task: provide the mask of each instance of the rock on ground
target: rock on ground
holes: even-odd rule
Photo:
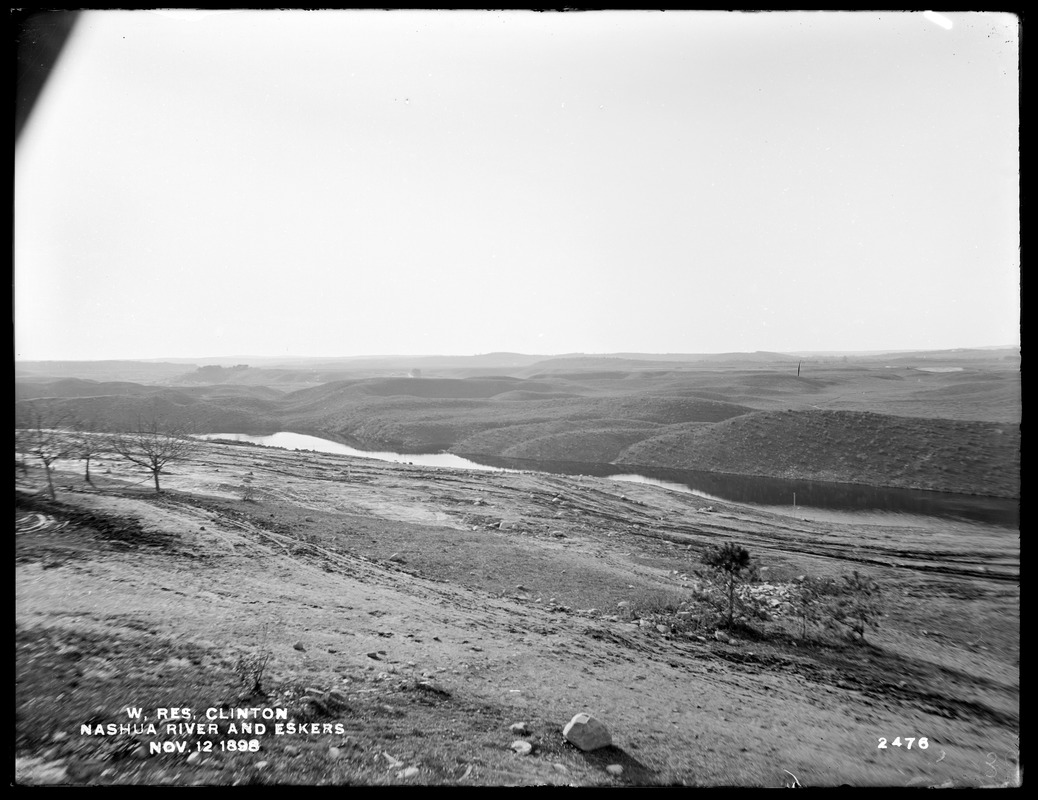
[[[611,735],[605,725],[592,716],[586,713],[577,713],[564,728],[563,734],[566,739],[583,751],[589,751],[612,745]]]

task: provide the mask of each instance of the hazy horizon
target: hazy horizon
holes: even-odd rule
[[[576,357],[595,358],[646,356],[674,357],[683,356],[711,356],[769,354],[807,357],[811,356],[874,355],[923,352],[943,352],[983,350],[991,351],[1019,349],[1019,345],[1007,344],[971,347],[928,349],[909,348],[869,350],[733,351],[711,352],[679,352],[657,353],[638,351],[541,353],[510,351],[493,351],[477,353],[450,354],[442,353],[393,353],[315,356],[302,354],[269,355],[249,354],[171,356],[153,356],[128,359],[114,358],[90,359],[38,359],[16,358],[16,363],[23,362],[132,361],[149,362],[233,361],[240,364],[242,360],[271,361],[317,361],[393,359],[472,358],[515,355],[531,357],[558,358]]]
[[[1020,347],[1019,20],[1010,13],[819,12],[229,11],[114,11],[83,11],[18,142],[15,155],[15,358],[22,361],[389,357],[381,354],[460,356],[503,352],[564,355],[880,352]]]

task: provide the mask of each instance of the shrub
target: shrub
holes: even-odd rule
[[[831,606],[831,615],[834,620],[849,627],[852,633],[864,641],[866,627],[878,629],[882,610],[881,602],[882,590],[877,582],[855,571],[849,576],[843,576],[842,582]]]
[[[838,579],[826,578],[803,577],[798,580],[791,598],[790,610],[799,622],[801,638],[806,638],[810,626],[831,630],[847,629],[858,638],[864,641],[866,628],[878,628],[881,615],[881,588],[875,581],[855,571]]]
[[[806,638],[809,624],[826,626],[832,622],[831,602],[840,593],[840,585],[831,578],[816,578],[809,575],[799,579],[791,599],[792,611],[800,622],[801,630],[801,638]]]
[[[253,485],[253,474],[251,471],[243,477],[241,490],[243,502],[250,502],[254,500],[255,496],[255,489]]]
[[[259,645],[251,652],[239,656],[233,668],[239,679],[239,689],[241,697],[260,696],[266,696],[266,692],[263,686],[267,668],[273,656],[267,645],[268,639],[268,627],[265,623],[261,630],[261,637]]]

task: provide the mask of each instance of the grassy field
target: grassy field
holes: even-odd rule
[[[1019,783],[1019,541],[1018,532],[976,524],[938,522],[922,527],[823,524],[674,493],[651,486],[542,474],[437,470],[330,455],[206,442],[190,460],[171,466],[157,495],[144,475],[115,458],[101,457],[93,487],[82,482],[82,464],[61,462],[57,502],[45,497],[42,472],[32,466],[16,480],[16,630],[15,783],[84,785],[366,785],[791,786],[1005,786]],[[882,619],[862,643],[815,627],[803,638],[798,621],[776,606],[769,617],[717,639],[696,597],[709,578],[700,558],[708,548],[730,540],[747,548],[762,571],[753,591],[778,598],[803,575],[834,578],[860,570],[883,588]],[[157,722],[158,709],[185,709],[192,724],[231,708],[282,709],[296,732],[239,734],[217,717],[213,729],[105,733],[106,725],[128,724],[130,706]],[[585,753],[565,741],[561,729],[577,712],[591,712],[611,729],[612,746]],[[151,742],[168,742],[175,752],[150,753]],[[518,739],[532,746],[527,756],[511,749]],[[241,500],[246,475],[255,499]]]

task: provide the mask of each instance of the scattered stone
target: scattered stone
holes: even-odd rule
[[[366,653],[367,657],[372,659],[375,660],[380,660],[378,653],[374,651],[369,651],[371,652]]]
[[[450,692],[439,684],[429,680],[425,680],[418,682],[417,687],[425,691],[442,696],[450,696]]]
[[[285,748],[285,753],[291,757],[298,756],[300,752],[299,748],[293,745],[287,745]]]
[[[394,554],[390,556],[388,560],[391,562],[400,563],[406,563],[405,559],[398,553],[394,553]]]
[[[611,764],[606,767],[606,772],[615,777],[619,776],[623,773],[623,769],[622,765],[616,764]]]
[[[269,763],[269,762],[264,760],[259,762],[255,765],[256,770],[261,770],[267,767]]]
[[[520,735],[527,735],[529,732],[526,722],[517,722],[510,725],[510,730],[514,733]]]
[[[412,777],[419,773],[418,767],[411,766],[397,773],[397,779],[404,779]]]
[[[382,755],[386,760],[391,768],[403,767],[404,762],[398,760],[386,752],[384,751]]]
[[[296,650],[305,652],[305,648],[301,641],[294,643],[293,648]]]
[[[343,755],[343,751],[338,747],[333,746],[328,748],[328,756],[330,760],[335,761],[340,759]]]
[[[530,754],[533,748],[530,742],[523,740],[515,740],[510,746],[518,755],[523,756]]]
[[[568,741],[584,751],[589,751],[612,745],[611,736],[605,725],[589,714],[585,713],[577,713],[564,728],[563,735]]]
[[[568,770],[566,766],[561,763],[553,763],[552,765],[553,769],[562,774],[568,774]]]
[[[304,709],[312,715],[326,715],[330,713],[329,708],[322,699],[308,695],[302,698],[301,703]]]
[[[200,751],[195,750],[188,756],[186,760],[188,764],[193,764],[199,760],[200,756]]]
[[[714,634],[715,640],[727,643],[731,643],[731,638],[726,634],[722,631],[718,630]]]
[[[669,633],[669,628],[665,625],[659,624],[655,626],[659,633],[665,634]]]

